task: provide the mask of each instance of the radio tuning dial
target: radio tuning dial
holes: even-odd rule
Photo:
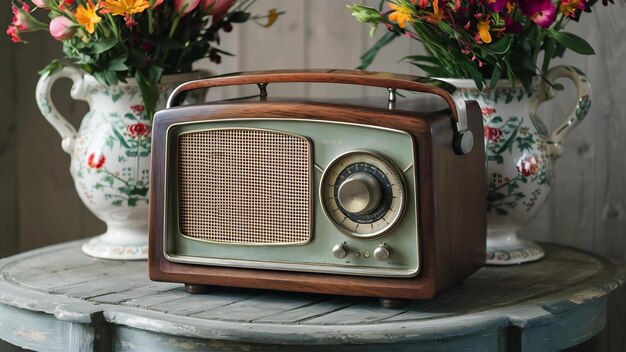
[[[333,254],[337,259],[341,259],[345,258],[348,254],[349,251],[346,242],[341,242],[343,243],[337,244],[335,245],[332,250]]]
[[[374,251],[374,257],[378,259],[379,260],[388,260],[391,255],[391,248],[385,243],[381,243]]]
[[[381,186],[373,176],[367,173],[361,172],[357,172],[349,177],[339,185],[337,197],[340,205],[347,211],[354,214],[367,214],[377,209],[381,202],[382,196]]]
[[[366,150],[355,150],[341,155],[329,163],[322,176],[320,184],[320,196],[324,213],[334,226],[348,236],[359,238],[374,238],[386,235],[401,220],[406,202],[405,187],[402,173],[392,160],[379,153]]]

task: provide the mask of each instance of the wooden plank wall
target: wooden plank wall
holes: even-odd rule
[[[526,238],[551,241],[594,251],[626,262],[626,159],[623,152],[622,136],[626,133],[626,110],[623,105],[626,88],[626,70],[622,67],[626,57],[626,43],[622,35],[626,32],[626,4],[624,0],[615,0],[615,4],[605,9],[598,3],[591,14],[584,14],[580,23],[570,25],[568,29],[587,39],[596,48],[597,56],[583,57],[568,53],[562,63],[573,64],[587,73],[594,87],[592,107],[588,117],[566,140],[564,155],[556,163],[553,193],[543,211],[523,232]],[[5,36],[0,37],[0,107],[0,192],[3,200],[0,204],[0,257],[16,252],[78,238],[88,237],[104,231],[104,226],[80,203],[68,172],[70,158],[60,149],[60,138],[38,113],[34,100],[34,87],[38,77],[36,72],[60,52],[59,45],[43,34],[30,36],[33,45],[10,45]],[[254,6],[260,13],[274,7],[287,12],[271,29],[260,29],[256,24],[246,24],[223,36],[223,49],[237,54],[235,58],[224,57],[222,65],[214,66],[205,61],[197,65],[217,73],[246,70],[288,68],[354,68],[359,64],[358,56],[375,41],[367,35],[368,29],[352,19],[344,5],[353,1],[339,0],[262,0]],[[611,298],[610,325],[595,343],[598,351],[626,351],[626,290],[622,289]],[[403,40],[393,43],[377,60],[370,69],[403,73],[420,74],[420,70],[399,61],[404,56],[422,52],[418,43]],[[68,95],[69,83],[59,84],[57,103],[77,125],[87,106],[71,101]],[[321,86],[272,87],[271,94],[296,90],[300,96],[333,96],[342,88]],[[562,115],[572,97],[570,86],[569,92],[541,110],[549,126],[555,124],[557,119],[547,117]],[[247,89],[228,89],[214,96],[221,97],[247,93]],[[355,96],[367,96],[380,93],[359,88],[349,91]],[[0,26],[5,29],[11,14],[2,10]],[[376,7],[378,0],[364,0],[366,4]]]

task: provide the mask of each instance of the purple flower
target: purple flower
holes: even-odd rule
[[[514,21],[512,18],[508,17],[503,17],[503,18],[505,25],[506,31],[512,33],[522,33],[524,28],[521,24],[521,23]]]
[[[481,0],[484,4],[491,12],[498,13],[505,9],[508,2],[508,0]]]
[[[518,5],[524,16],[528,17],[535,23],[540,26],[544,28],[548,28],[553,24],[556,19],[556,15],[557,11],[556,5],[550,0],[518,0]]]

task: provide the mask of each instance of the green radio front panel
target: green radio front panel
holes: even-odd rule
[[[169,260],[184,263],[251,268],[387,277],[414,277],[419,272],[419,244],[416,178],[416,146],[412,137],[406,132],[371,126],[313,120],[285,120],[256,118],[209,121],[172,125],[168,131],[166,171],[164,253]],[[312,148],[311,174],[313,185],[311,192],[312,216],[312,232],[310,241],[304,244],[290,245],[247,245],[211,242],[188,237],[182,234],[179,225],[179,206],[177,176],[178,143],[180,135],[215,129],[255,129],[281,132],[304,137],[310,141]],[[324,172],[337,158],[355,151],[373,152],[383,156],[395,166],[403,181],[404,195],[403,214],[394,227],[381,235],[367,238],[351,235],[339,229],[324,210],[320,194],[320,185]],[[374,253],[383,243],[390,255],[384,259],[377,258]],[[346,249],[345,257],[338,258],[333,251],[339,245]]]

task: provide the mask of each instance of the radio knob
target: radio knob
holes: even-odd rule
[[[380,205],[382,197],[382,193],[380,185],[376,179],[368,173],[358,172],[348,177],[339,187],[337,196],[339,204],[347,211],[354,214],[367,214],[373,211]]]
[[[374,251],[374,257],[378,259],[379,260],[386,260],[390,258],[391,254],[391,248],[385,243],[381,243]]]
[[[348,254],[349,250],[347,245],[346,242],[341,242],[343,243],[337,244],[335,245],[332,250],[333,254],[337,259],[341,259],[345,258]]]

